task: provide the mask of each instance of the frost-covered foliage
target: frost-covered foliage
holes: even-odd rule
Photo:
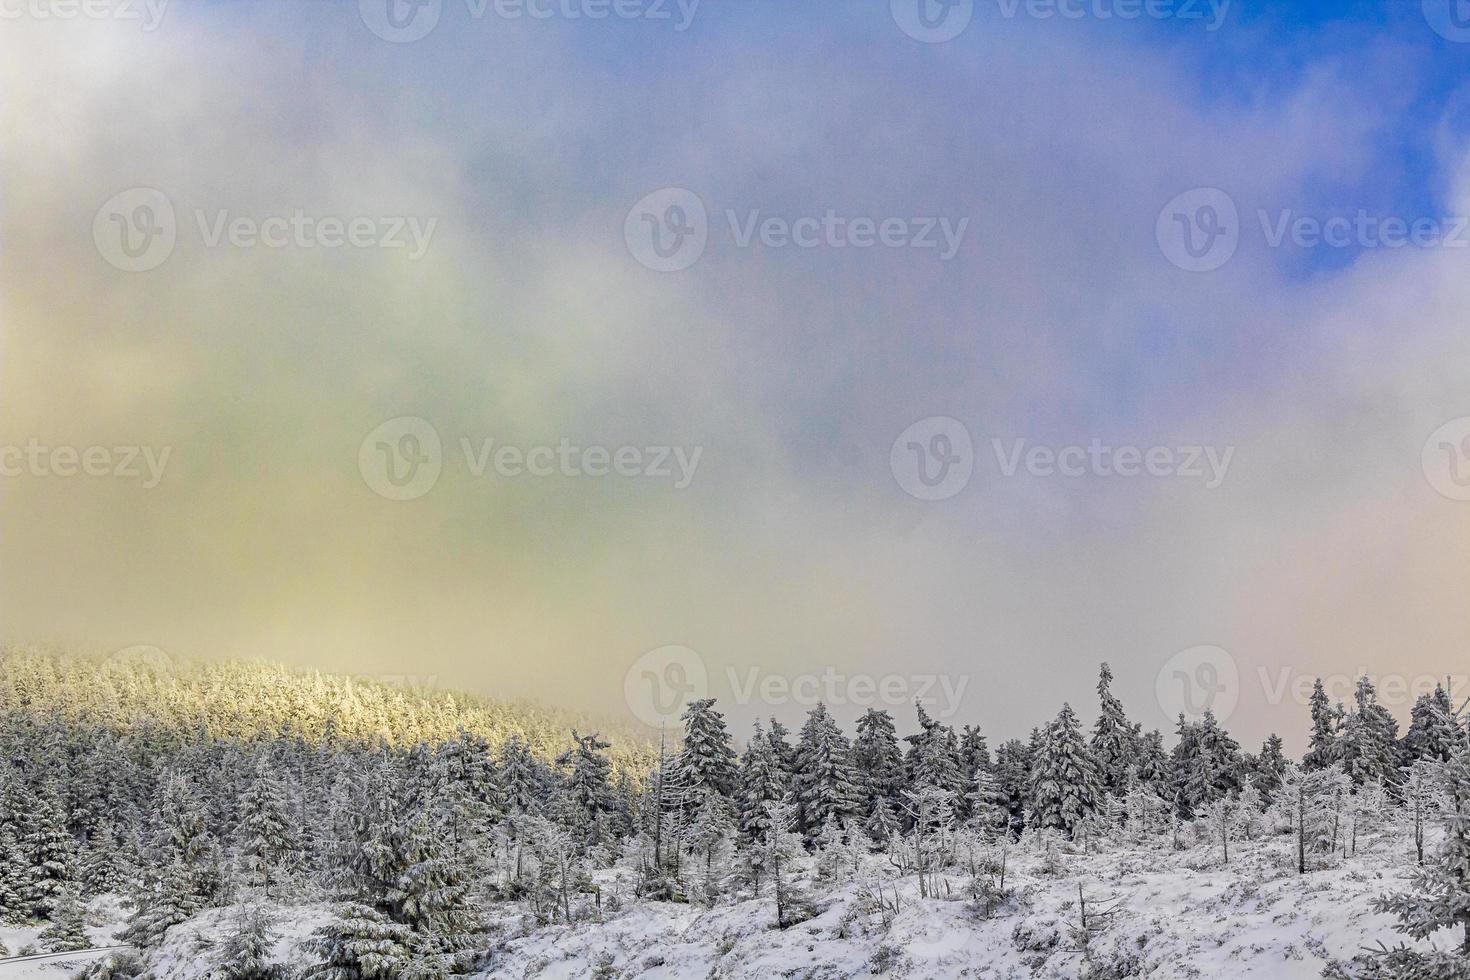
[[[1386,848],[1423,868],[1380,907],[1416,945],[1334,965],[1335,970],[1390,970],[1435,955],[1456,968],[1470,948],[1432,946],[1470,922],[1470,845],[1465,844],[1470,755],[1465,727],[1438,695],[1421,702],[1403,739],[1365,680],[1349,712],[1314,697],[1310,752],[1299,766],[1285,759],[1277,736],[1249,755],[1211,714],[1179,722],[1175,745],[1130,721],[1103,665],[1091,737],[1068,704],[1044,727],[991,749],[979,726],[953,727],[916,704],[909,736],[887,711],[867,711],[851,740],[823,704],[811,709],[795,740],[775,718],[737,745],[713,699],[691,702],[678,730],[653,750],[571,724],[558,735],[516,720],[512,709],[457,696],[425,697],[374,684],[242,664],[160,670],[155,663],[93,664],[30,652],[10,655],[0,688],[0,919],[28,928],[41,949],[73,949],[87,943],[87,903],[112,894],[131,907],[117,937],[142,951],[143,961],[93,967],[99,976],[145,970],[168,980],[201,977],[164,964],[201,961],[221,980],[276,980],[284,967],[323,980],[412,980],[483,973],[517,936],[602,928],[629,910],[667,902],[714,917],[749,902],[776,932],[803,933],[840,894],[852,897],[841,931],[899,927],[916,903],[964,903],[978,922],[1014,916],[1017,941],[1030,958],[1070,950],[1089,976],[1130,976],[1140,953],[1102,944],[1109,889],[1076,877],[1122,855],[1142,855],[1140,870],[1167,859],[1195,872],[1260,868],[1309,883]],[[1054,923],[1033,917],[1029,889],[1072,888]],[[306,935],[279,908],[318,908]],[[912,966],[877,947],[869,962],[911,970]]]

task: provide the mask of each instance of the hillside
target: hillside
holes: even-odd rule
[[[572,746],[571,731],[600,732],[611,745],[608,754],[616,771],[646,773],[656,756],[644,734],[630,725],[519,701],[500,701],[463,692],[406,686],[372,678],[344,676],[261,661],[206,661],[167,656],[153,647],[136,647],[106,655],[86,655],[42,647],[8,647],[0,652],[0,710],[86,721],[121,733],[143,725],[180,733],[206,733],[215,738],[299,737],[314,745],[326,736],[366,743],[385,741],[396,748],[454,740],[461,730],[483,738],[496,750],[517,735],[544,762]]]

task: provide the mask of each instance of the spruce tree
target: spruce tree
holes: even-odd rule
[[[272,885],[277,881],[297,847],[288,813],[289,803],[281,781],[262,760],[257,766],[253,780],[242,801],[242,813],[239,830],[241,858],[249,883],[262,889],[265,898],[270,898]]]
[[[1416,872],[1410,891],[1380,898],[1375,904],[1376,910],[1394,914],[1399,919],[1394,929],[1413,938],[1424,939],[1448,930],[1459,947],[1456,952],[1411,953],[1401,950],[1401,955],[1423,972],[1411,975],[1454,977],[1470,974],[1470,749],[1460,753],[1442,768],[1443,803],[1440,818],[1444,825],[1444,836],[1438,854]]]
[[[787,782],[774,748],[757,721],[750,741],[742,757],[738,780],[737,805],[737,821],[739,830],[747,842],[763,841],[768,825],[767,804],[782,800],[787,792]]]
[[[1338,746],[1340,757],[1355,787],[1374,781],[1392,781],[1398,774],[1398,723],[1388,711],[1377,702],[1376,690],[1366,675],[1358,681],[1355,693],[1356,710],[1348,716],[1343,726]]]
[[[1100,780],[1090,757],[1077,720],[1069,704],[1064,704],[1055,721],[1048,726],[1045,737],[1039,740],[1031,777],[1031,809],[1027,825],[1042,829],[1055,829],[1071,836],[1082,821],[1097,810],[1101,796]]]
[[[1134,729],[1128,719],[1121,703],[1111,692],[1113,673],[1105,661],[1101,666],[1097,689],[1100,702],[1100,713],[1095,725],[1089,748],[1097,769],[1103,791],[1120,797],[1126,793],[1129,770],[1135,765],[1137,753]]]
[[[339,907],[333,921],[317,930],[305,945],[306,951],[318,957],[320,962],[307,968],[302,975],[306,980],[403,980],[412,963],[412,931],[405,925],[392,921],[381,911],[364,905],[350,904]]]
[[[587,844],[594,845],[601,843],[606,826],[606,818],[614,809],[614,798],[610,782],[611,764],[605,753],[611,744],[595,733],[587,736],[582,736],[573,730],[574,747],[557,758],[558,765],[572,767],[567,782],[567,790],[576,813],[574,824]]]
[[[52,952],[65,952],[91,948],[92,944],[86,933],[86,909],[81,900],[77,885],[68,885],[57,895],[47,928],[37,938],[42,948]]]
[[[263,905],[246,904],[238,907],[230,920],[230,930],[216,952],[214,959],[214,968],[208,980],[285,980],[290,975],[285,967],[271,961],[276,938],[273,918]]]
[[[857,790],[849,760],[850,746],[823,703],[819,702],[808,714],[797,749],[792,785],[798,828],[810,843],[829,817],[846,818],[856,813]]]
[[[887,711],[869,708],[858,721],[852,748],[852,764],[857,780],[862,813],[871,813],[878,799],[896,800],[903,780],[903,762],[893,719]]]
[[[1308,769],[1323,769],[1339,759],[1340,753],[1337,743],[1340,716],[1331,705],[1321,679],[1316,678],[1310,700],[1310,707],[1312,727],[1309,750],[1303,760],[1303,765]]]
[[[684,728],[683,746],[678,761],[683,783],[691,792],[698,793],[708,789],[728,798],[734,794],[736,778],[736,758],[723,716],[715,707],[716,699],[701,699],[688,703],[682,717]]]

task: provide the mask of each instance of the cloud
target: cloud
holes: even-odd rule
[[[25,23],[6,35],[7,145],[5,235],[4,442],[172,445],[175,462],[157,491],[101,480],[20,479],[4,487],[1,595],[12,635],[62,635],[282,658],[355,671],[417,669],[480,690],[621,711],[622,672],[645,650],[677,642],[701,651],[721,684],[727,667],[797,673],[921,671],[971,678],[960,718],[1019,735],[1067,698],[1089,705],[1096,661],[1111,659],[1134,714],[1157,725],[1152,674],[1177,649],[1216,642],[1255,665],[1435,672],[1451,667],[1464,622],[1443,586],[1461,569],[1441,536],[1461,519],[1416,471],[1423,436],[1457,413],[1460,281],[1451,252],[1378,254],[1304,281],[1248,229],[1257,209],[1319,207],[1311,183],[1372,184],[1390,115],[1376,101],[1413,71],[1397,62],[1358,71],[1326,58],[1272,97],[1202,100],[1192,94],[1189,55],[1035,25],[935,50],[843,21],[789,41],[734,25],[665,40],[574,25],[449,24],[415,47],[380,43],[341,8],[237,10],[181,11],[150,36],[104,24]],[[1036,443],[1237,446],[1228,481],[1216,492],[1182,480],[1000,477],[990,438]],[[704,458],[689,490],[652,480],[473,477],[459,439],[516,445],[701,446]],[[969,220],[954,260],[914,248],[740,247],[729,215],[794,221],[831,211],[845,218]],[[382,248],[210,247],[202,221],[293,215],[437,221],[423,259]],[[1243,213],[1243,247],[1218,274],[1182,273],[1161,256],[1153,234],[1162,203],[1197,185],[1225,188]],[[917,418],[960,417],[977,439],[977,477],[954,500],[924,504],[902,493],[888,469],[892,439]],[[631,203],[664,185],[693,189],[711,215],[708,251],[686,273],[656,274],[635,262],[621,236]],[[444,475],[425,498],[397,503],[375,495],[356,469],[360,440],[383,421],[405,414],[431,420],[445,444]],[[121,273],[100,256],[89,233],[102,201],[136,185],[164,190],[179,215],[176,250],[153,272]],[[1246,691],[1235,721],[1249,739],[1301,720]],[[733,705],[737,723],[766,707]]]

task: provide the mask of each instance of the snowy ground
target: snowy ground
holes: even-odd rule
[[[596,922],[535,928],[520,906],[495,905],[494,961],[486,976],[500,980],[577,980],[594,977],[664,980],[905,977],[912,978],[1079,978],[1089,974],[1075,943],[1079,882],[1089,903],[1117,905],[1091,943],[1094,976],[1252,980],[1305,980],[1319,977],[1331,957],[1345,959],[1380,940],[1397,943],[1390,918],[1369,911],[1372,897],[1401,888],[1410,869],[1404,840],[1376,840],[1368,850],[1326,869],[1298,877],[1289,841],[1233,843],[1231,865],[1222,865],[1218,849],[1113,849],[1106,855],[1065,854],[1059,872],[1046,874],[1040,852],[1009,852],[1007,884],[1014,897],[987,918],[963,897],[967,877],[956,873],[946,879],[950,898],[919,900],[913,876],[898,880],[900,911],[887,923],[864,899],[879,879],[891,901],[893,869],[875,858],[862,872],[815,891],[817,916],[787,930],[777,930],[771,895],[709,908],[681,904],[630,902]],[[217,909],[173,930],[153,965],[159,980],[197,980],[208,972],[214,939],[222,933],[228,913]],[[292,966],[305,965],[297,945],[330,914],[324,905],[282,909],[277,957]],[[602,874],[604,901],[628,890],[625,876]],[[41,973],[0,972],[0,977],[62,975]]]
[[[18,956],[21,950],[37,941],[43,926],[28,927],[0,927],[0,940],[9,951],[8,957],[0,958],[0,980],[19,980],[29,978],[52,980],[71,977],[85,964],[104,955],[100,953],[68,953],[35,958]],[[93,903],[89,915],[88,935],[98,947],[111,946],[117,942],[111,936],[127,913],[114,899],[104,899]]]
[[[950,877],[951,899],[918,900],[912,877],[901,884],[902,910],[886,929],[876,913],[864,914],[860,884],[850,881],[829,894],[816,918],[782,932],[774,929],[774,908],[769,898],[706,910],[677,905],[641,905],[600,925],[546,928],[506,941],[493,977],[568,980],[590,976],[593,965],[610,961],[615,976],[670,980],[688,978],[857,978],[877,976],[928,978],[1075,978],[1085,975],[1085,960],[1076,950],[1072,929],[1079,924],[1078,884],[1089,903],[1119,900],[1091,947],[1102,976],[1292,980],[1320,977],[1329,957],[1348,958],[1379,939],[1395,943],[1390,918],[1369,911],[1371,897],[1400,887],[1404,864],[1385,855],[1365,855],[1303,878],[1295,874],[1284,841],[1243,846],[1228,868],[1208,849],[1181,852],[1125,851],[1102,856],[1068,855],[1058,876],[1038,875],[1038,855],[1012,855],[1016,900],[985,919],[962,896],[966,878]]]

